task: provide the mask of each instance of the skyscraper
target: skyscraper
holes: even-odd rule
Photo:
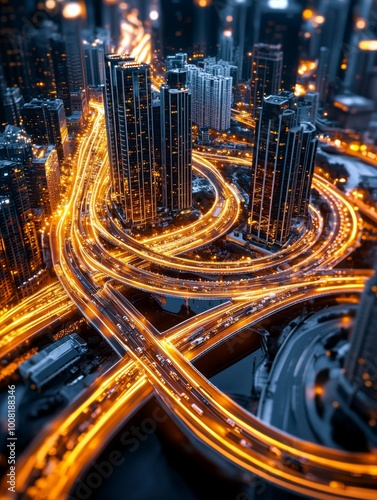
[[[21,110],[24,100],[19,88],[15,87],[13,88],[8,88],[2,93],[3,101],[4,113],[7,124],[14,125],[16,126],[20,124]]]
[[[349,385],[350,403],[367,418],[377,419],[377,368],[376,364],[377,356],[377,343],[376,339],[377,335],[375,320],[377,316],[377,271],[374,276],[368,280],[361,298],[357,314],[350,338],[350,347],[347,354],[344,365],[344,376]]]
[[[156,218],[155,167],[153,137],[153,125],[150,69],[148,64],[137,63],[127,55],[115,54],[105,55],[106,88],[105,111],[112,180],[112,195],[120,210],[124,215],[127,222],[132,226],[142,226]]]
[[[56,148],[59,160],[61,165],[68,153],[68,134],[65,111],[63,105],[63,101],[60,99],[51,100],[45,99],[33,99],[28,103],[23,104],[21,111],[22,126],[31,137],[34,145],[46,145],[53,144]]]
[[[83,117],[86,117],[88,106],[87,85],[84,61],[84,55],[82,41],[82,23],[84,16],[84,10],[81,4],[73,2],[69,2],[63,6],[62,15],[63,13],[63,21],[62,25],[67,57],[68,80],[71,99],[72,111],[80,112]]]
[[[43,210],[42,214],[45,218],[51,216],[58,206],[60,202],[60,174],[58,157],[56,150],[52,144],[48,146],[33,146],[33,153],[32,167],[29,175],[33,184],[33,189],[31,192],[31,206],[40,208]]]
[[[38,283],[38,275],[41,271],[42,265],[42,259],[38,237],[33,218],[29,195],[28,177],[24,169],[20,167],[20,162],[0,159],[0,234],[1,246],[5,256],[6,267],[12,279],[13,291],[17,298],[21,298],[34,291]],[[0,148],[7,140],[7,135],[11,139],[7,131],[0,135]]]
[[[57,33],[53,33],[50,38],[52,58],[55,78],[56,92],[58,98],[62,99],[66,115],[69,116],[72,114],[72,106],[68,68],[66,48],[65,42],[62,36]]]
[[[103,0],[102,7],[102,23],[103,27],[109,31],[111,40],[111,47],[116,51],[119,45],[121,32],[121,13],[120,9],[119,4],[116,0]]]
[[[308,214],[310,194],[315,162],[318,140],[316,136],[316,129],[313,123],[308,122],[301,122],[299,127],[300,131],[299,137],[300,141],[297,145],[299,154],[297,167],[297,178],[295,179],[292,217],[308,219]]]
[[[42,24],[40,28],[35,30],[28,38],[28,42],[32,74],[32,78],[34,90],[33,97],[41,97],[53,99],[57,97],[57,89],[50,38],[57,31],[57,25],[51,21],[46,20]]]
[[[195,53],[200,52],[206,55],[216,55],[217,49],[217,43],[220,19],[219,18],[216,5],[216,0],[161,0],[160,5],[161,30],[163,53],[161,54],[163,58],[180,51],[186,52],[191,56]]]
[[[316,91],[318,92],[319,106],[322,110],[326,104],[328,91],[329,67],[329,58],[330,52],[327,47],[321,47],[320,49],[317,67],[316,72],[316,81],[315,79]]]
[[[302,17],[302,7],[293,0],[279,1],[264,0],[256,3],[256,8],[257,28],[254,35],[254,43],[262,43],[274,45],[280,44],[283,52],[282,82],[281,86],[283,90],[294,91],[296,82],[299,60],[300,40],[299,36],[301,27]]]
[[[161,87],[161,137],[162,145],[161,150],[162,156],[161,160],[163,185],[163,204],[169,211],[177,213],[192,206],[192,130],[191,107],[191,95],[186,83],[187,70],[173,69],[167,73],[167,84]]]
[[[252,164],[248,227],[248,232],[252,238],[261,243],[282,245],[287,242],[291,231],[292,217],[307,216],[310,186],[314,165],[316,145],[315,129],[312,124],[302,124],[297,126],[295,112],[291,107],[292,103],[288,91],[278,95],[272,95],[264,98],[262,109],[256,120],[256,134]]]
[[[104,84],[105,77],[104,72],[104,42],[98,39],[92,42],[85,41],[83,42],[84,48],[84,54],[87,83],[89,87],[96,87]]]
[[[19,87],[26,98],[31,97],[31,91],[32,87],[29,77],[27,51],[27,37],[21,33],[21,29],[25,24],[26,6],[24,0],[3,0],[1,4],[0,29],[0,60],[5,82],[7,87],[11,87],[15,86]]]
[[[274,45],[258,43],[254,45],[252,59],[252,72],[250,81],[251,89],[250,110],[251,116],[255,119],[264,97],[271,95],[275,95],[279,92],[281,84],[283,59],[283,53],[281,50],[281,45]]]
[[[220,59],[225,60],[223,61],[233,62],[233,49],[234,51],[233,43],[233,39],[232,32],[229,30],[224,30],[220,37],[220,44],[219,55]]]

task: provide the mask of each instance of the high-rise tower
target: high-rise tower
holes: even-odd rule
[[[84,6],[77,2],[69,2],[64,5],[62,10],[63,18],[62,26],[66,49],[69,87],[71,98],[72,111],[80,112],[83,117],[86,117],[88,106],[87,85],[84,58],[84,53],[82,41],[82,23],[85,16]]]
[[[306,124],[296,125],[296,112],[291,108],[292,102],[289,92],[284,92],[279,95],[272,95],[264,98],[262,108],[256,120],[256,135],[253,155],[249,209],[248,232],[252,238],[261,243],[282,245],[287,242],[291,231],[292,218],[300,216],[306,217],[308,212],[308,201],[310,186],[314,165],[316,145],[315,130],[313,124]]]
[[[256,3],[256,23],[257,28],[254,34],[254,43],[262,43],[275,45],[280,44],[283,52],[282,85],[282,89],[289,91],[293,91],[296,83],[299,60],[300,40],[299,36],[302,22],[302,7],[293,0],[280,1],[262,0]]]
[[[137,63],[127,55],[117,54],[110,54],[105,56],[106,89],[105,111],[112,180],[112,191],[113,199],[129,224],[133,226],[144,225],[156,218],[155,170],[153,136],[153,125],[151,87],[150,69],[148,64]]]
[[[177,213],[192,206],[192,130],[191,107],[191,95],[186,83],[186,70],[174,69],[167,73],[167,84],[161,87],[161,137],[162,145],[161,150],[162,156],[161,160],[163,185],[163,204],[169,211]]]
[[[24,104],[21,110],[22,125],[25,129],[27,133],[31,136],[33,144],[38,145],[46,145],[53,144],[56,148],[60,164],[62,164],[68,153],[68,133],[65,112],[62,99],[56,99],[52,100],[44,99],[33,99],[28,103]]]
[[[30,200],[30,185],[29,168],[31,164],[31,153],[30,140],[22,130],[8,125],[0,136],[0,238],[8,269],[13,279],[14,292],[18,298],[25,296],[33,290],[38,280],[38,274],[41,270],[42,264],[42,258]]]
[[[255,119],[264,97],[271,95],[275,95],[279,92],[281,84],[283,59],[283,53],[281,50],[281,45],[274,45],[258,43],[254,45],[252,59],[252,71],[250,83],[251,87],[251,91],[250,108],[251,116]]]
[[[216,0],[161,0],[160,5],[160,10],[162,45],[163,49],[162,58],[180,51],[186,52],[191,56],[196,52],[200,52],[206,55],[216,55],[217,50],[216,46],[220,21],[217,10]]]

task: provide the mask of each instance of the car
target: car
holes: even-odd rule
[[[251,444],[247,441],[245,439],[241,439],[240,441],[240,445],[246,448],[250,448],[251,446]]]

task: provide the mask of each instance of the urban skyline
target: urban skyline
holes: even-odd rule
[[[0,341],[2,372],[1,496],[8,499],[121,498],[128,484],[131,499],[218,496],[225,499],[288,498],[375,499],[377,474],[376,345],[377,187],[377,3],[360,0],[156,0],[123,2],[115,0],[3,0],[0,19]],[[159,455],[160,473],[146,469],[151,457]]]

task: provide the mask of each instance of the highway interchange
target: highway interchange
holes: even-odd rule
[[[83,315],[111,346],[120,358],[116,365],[60,414],[19,459],[17,492],[25,498],[53,499],[66,497],[76,478],[121,426],[150,396],[155,395],[174,420],[209,456],[220,457],[228,474],[254,474],[294,492],[321,498],[343,498],[374,499],[377,476],[377,462],[375,454],[350,454],[302,441],[266,424],[247,412],[215,387],[193,366],[193,361],[246,328],[295,303],[328,294],[361,292],[369,273],[346,273],[332,269],[359,245],[362,225],[359,213],[345,195],[319,176],[315,176],[313,185],[332,209],[328,228],[324,228],[320,212],[312,205],[312,229],[302,232],[280,252],[245,261],[201,262],[188,258],[185,253],[216,239],[230,231],[239,215],[241,198],[237,189],[222,178],[213,162],[213,154],[194,154],[194,167],[197,174],[208,179],[215,193],[214,207],[195,222],[150,238],[135,237],[122,227],[121,220],[112,216],[110,209],[108,166],[103,110],[99,104],[93,104],[90,128],[79,148],[70,198],[51,226],[51,248],[55,271],[66,294],[55,284],[56,302],[51,302],[45,318],[69,310],[67,295]],[[178,297],[222,299],[223,303],[162,334],[119,292],[119,283],[150,292]],[[150,263],[158,264],[161,269],[189,272],[192,278],[176,278],[150,271]],[[41,324],[12,333],[14,342],[25,340],[21,335],[36,334],[45,325],[41,316]],[[282,458],[288,456],[303,463],[302,471],[293,470]],[[0,341],[9,340],[5,317]]]

